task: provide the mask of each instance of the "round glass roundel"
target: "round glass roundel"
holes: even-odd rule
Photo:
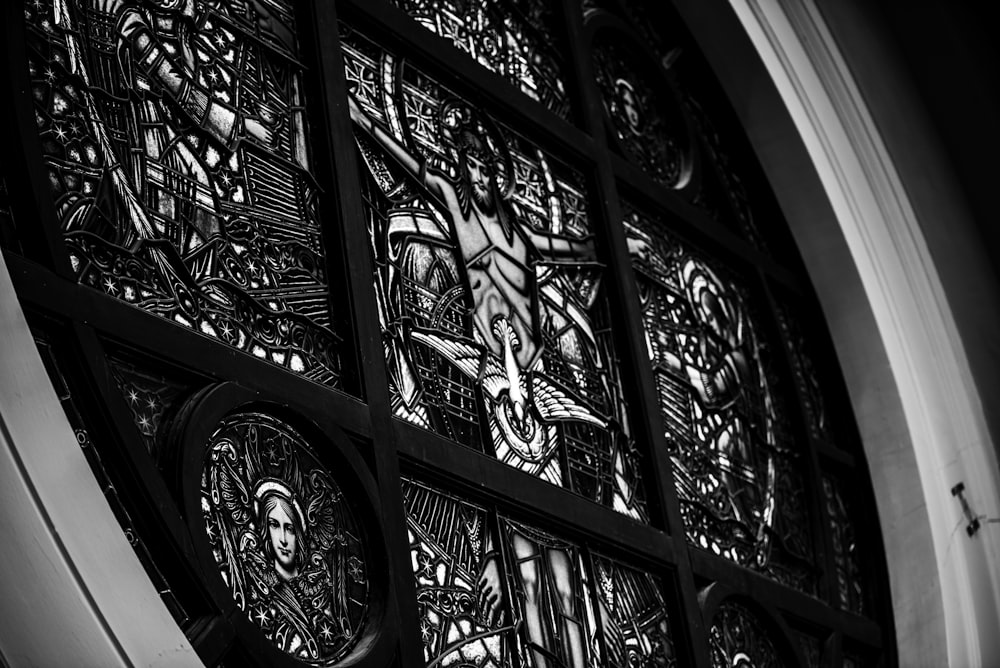
[[[782,660],[764,625],[751,611],[744,606],[728,600],[721,605],[715,614],[709,633],[712,664],[713,668],[781,668],[786,665]]]
[[[333,664],[355,645],[368,609],[369,587],[359,527],[337,482],[294,429],[271,416],[255,412],[243,412],[227,416],[214,431],[205,454],[201,477],[201,507],[207,536],[216,565],[239,608],[276,648],[307,664],[322,666]]]

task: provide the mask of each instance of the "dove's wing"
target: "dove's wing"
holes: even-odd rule
[[[540,373],[534,373],[531,378],[534,404],[543,420],[548,421],[565,421],[570,420],[584,422],[602,428],[607,428],[607,421],[594,413],[575,399],[568,393],[560,389],[548,381]]]
[[[444,337],[426,332],[414,331],[411,335],[412,339],[428,346],[440,353],[465,375],[475,380],[480,380],[484,391],[489,397],[496,399],[500,392],[509,386],[504,370],[497,358],[478,346],[458,339]]]

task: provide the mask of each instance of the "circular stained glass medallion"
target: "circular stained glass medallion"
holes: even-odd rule
[[[298,660],[317,667],[331,665],[353,648],[368,611],[369,588],[363,547],[357,523],[338,484],[294,428],[271,416],[256,412],[240,412],[224,418],[211,436],[203,461],[200,504],[208,541],[220,574],[238,606],[274,646]]]
[[[671,188],[680,189],[689,181],[691,170],[690,136],[687,123],[663,74],[657,71],[649,58],[628,45],[628,39],[622,31],[607,29],[598,31],[592,52],[596,78],[612,130],[622,153],[660,183]]]
[[[715,614],[709,633],[712,664],[714,668],[781,668],[787,664],[781,659],[775,645],[770,638],[766,626],[746,607],[730,600],[721,604]]]

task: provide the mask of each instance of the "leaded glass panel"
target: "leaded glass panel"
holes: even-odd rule
[[[618,667],[641,666],[651,668],[655,666],[677,666],[677,660],[670,631],[666,605],[659,578],[624,566],[611,559],[599,557],[593,559],[598,602],[598,614],[607,646],[606,665]]]
[[[460,666],[464,668],[548,666],[674,666],[675,658],[661,584],[657,578],[604,557],[586,558],[582,546],[525,523],[499,516],[481,506],[412,480],[403,480],[403,491],[425,661],[428,666]]]
[[[549,0],[493,0],[471,3],[460,0],[391,0],[426,29],[448,40],[457,48],[468,54],[482,66],[504,78],[531,98],[540,102],[561,117],[569,119],[571,111],[564,76],[563,50],[559,49],[560,39],[556,14]]]
[[[493,454],[505,463],[641,520],[647,516],[611,335],[601,266],[593,242],[582,176],[410,66],[346,27],[342,36],[350,93],[349,103],[366,179],[368,224],[377,270],[375,284],[389,366],[393,409],[395,416]]]
[[[192,392],[194,386],[193,382],[185,382],[139,365],[124,357],[114,356],[109,359],[109,367],[113,378],[128,408],[136,428],[153,460],[158,462],[166,454],[163,436],[163,429],[177,410],[179,402]]]
[[[649,358],[653,366],[678,494],[689,540],[699,547],[765,573],[783,583],[812,593],[815,584],[809,520],[799,466],[799,453],[787,431],[785,400],[777,393],[769,342],[760,325],[747,283],[667,233],[663,224],[633,208],[627,210],[625,222],[638,287]]]
[[[597,81],[614,136],[622,152],[661,184],[673,188],[682,188],[691,176],[691,139],[688,124],[674,95],[658,65],[634,43],[635,37],[620,29],[605,28],[597,32],[591,50]]]
[[[121,497],[110,474],[114,471],[113,465],[96,445],[85,421],[78,401],[63,370],[65,365],[61,362],[52,341],[45,334],[35,333],[35,341],[42,360],[57,396],[73,431],[77,442],[83,452],[92,472],[121,528],[126,539],[135,552],[147,574],[167,608],[180,626],[189,622],[190,615],[166,579],[150,547],[143,538],[143,525],[135,522],[132,518],[127,501]]]
[[[754,613],[745,606],[735,602],[727,601],[720,605],[714,616],[709,633],[712,664],[714,668],[780,668],[787,665],[781,658],[767,629]]]
[[[265,413],[244,412],[230,415],[218,425],[204,451],[200,503],[206,535],[218,571],[240,609],[275,647],[310,665],[328,666],[334,664],[355,645],[368,610],[369,585],[362,537],[350,505],[330,471],[317,458],[308,443],[289,425]]]
[[[303,75],[289,0],[148,3],[138,0],[38,0],[25,4],[30,76],[38,131],[57,216],[73,269],[81,282],[107,294],[322,383],[335,384],[339,376],[338,339],[331,329],[327,278],[317,210],[318,193],[308,144]]]
[[[823,387],[813,361],[809,344],[799,321],[792,313],[792,309],[786,305],[782,305],[777,312],[779,324],[788,343],[791,353],[793,371],[802,401],[808,427],[812,436],[834,445],[839,445],[839,439],[834,438],[828,416]]]
[[[834,559],[838,602],[843,609],[860,614],[866,614],[865,590],[861,573],[861,558],[851,505],[845,489],[838,478],[829,474],[825,474],[822,481]]]
[[[403,489],[411,559],[416,585],[421,640],[426,665],[465,666],[472,668],[496,668],[520,665],[516,656],[515,628],[507,611],[509,596],[499,578],[499,546],[485,509],[415,482],[403,480]]]

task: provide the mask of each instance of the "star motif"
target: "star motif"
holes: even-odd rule
[[[146,402],[146,406],[151,410],[156,410],[156,409],[158,405],[155,399],[155,398],[150,397]]]
[[[54,124],[54,130],[55,134],[60,141],[65,141],[67,137],[67,133],[61,124]]]
[[[215,43],[219,48],[224,47],[226,43],[226,39],[222,33],[217,33],[214,38]]]
[[[216,84],[218,80],[219,76],[218,72],[213,69],[208,72],[207,77],[212,84]]]
[[[324,621],[320,629],[320,634],[324,640],[328,641],[333,638],[334,634],[328,623]]]
[[[106,291],[111,295],[116,296],[118,291],[118,287],[114,283],[111,277],[106,277],[103,281],[103,285]]]
[[[262,607],[257,609],[254,618],[261,627],[268,623],[270,619],[267,614],[267,611]]]
[[[228,322],[223,322],[220,327],[220,330],[224,337],[229,338],[232,336],[233,331]]]
[[[137,403],[138,399],[138,394],[135,389],[130,389],[128,393],[128,398],[131,404]]]
[[[44,71],[45,79],[50,82],[54,81],[56,77],[56,73],[54,71],[51,67],[47,67]]]
[[[139,417],[138,423],[143,431],[148,431],[151,426],[151,421],[148,416],[143,415]]]
[[[421,620],[420,627],[421,639],[425,644],[429,644],[433,636],[434,628],[431,622],[425,618]]]

